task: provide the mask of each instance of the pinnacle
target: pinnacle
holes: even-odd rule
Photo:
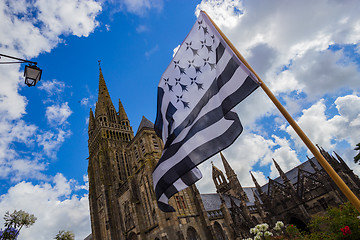
[[[90,109],[89,124],[88,129],[90,130],[88,131],[93,130],[95,129],[95,121],[93,112],[91,108]]]
[[[253,175],[251,171],[250,172],[251,176],[254,183],[257,189],[261,189],[261,188],[256,179]]]
[[[221,160],[222,158],[223,166],[224,166],[227,177],[229,177],[234,174],[235,174],[233,169],[231,167],[226,159],[222,153],[223,152],[220,152]]]
[[[119,100],[119,113],[120,121],[124,120],[128,120],[128,118],[124,108],[120,99]]]
[[[99,85],[98,100],[96,104],[95,114],[95,118],[96,117],[100,115],[106,115],[107,113],[107,109],[110,107],[114,109],[114,107],[111,100],[102,72],[100,65],[99,68]]]

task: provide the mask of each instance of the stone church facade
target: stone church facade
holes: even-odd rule
[[[195,185],[184,190],[172,197],[169,203],[177,210],[172,213],[165,213],[158,209],[152,182],[152,171],[160,157],[163,147],[163,143],[156,135],[151,122],[143,117],[135,136],[124,108],[119,99],[117,112],[111,99],[102,73],[100,68],[99,81],[99,94],[95,109],[95,115],[90,108],[88,135],[89,159],[88,171],[89,181],[89,199],[92,234],[85,239],[106,240],[144,240],[174,240],[241,239],[249,236],[249,229],[259,223],[266,222],[272,224],[278,220],[302,226],[310,219],[311,215],[322,212],[330,205],[337,205],[346,201],[344,196],[314,158],[307,161],[286,173],[282,171],[279,165],[273,161],[280,174],[280,178],[272,179],[262,187],[252,175],[255,187],[242,187],[235,173],[224,156],[220,153],[225,173],[213,165],[212,176],[217,192],[212,194],[201,194]],[[339,156],[333,157],[323,149],[319,148],[324,156],[358,197],[360,195],[360,180]]]

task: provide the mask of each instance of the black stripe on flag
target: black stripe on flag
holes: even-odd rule
[[[237,114],[230,111],[223,117],[227,120],[233,120],[232,124],[224,133],[217,137],[201,145],[190,153],[183,159],[166,172],[160,179],[157,184],[155,188],[155,193],[158,200],[164,192],[168,199],[169,198],[178,191],[173,190],[176,189],[173,185],[174,182],[185,174],[190,171],[199,164],[233,143],[233,142],[242,132],[243,128]],[[192,181],[187,181],[188,184]],[[193,181],[190,185],[194,183]]]
[[[239,89],[225,99],[218,108],[216,108],[199,119],[191,128],[189,132],[183,140],[177,143],[173,144],[168,148],[164,152],[158,164],[172,157],[180,148],[183,145],[197,133],[205,129],[209,126],[220,120],[224,116],[224,112],[229,112],[225,115],[225,119],[235,121],[227,131],[219,137],[205,143],[175,165],[164,174],[156,185],[155,190],[156,195],[158,198],[166,191],[168,199],[169,198],[167,190],[178,179],[182,177],[182,175],[189,171],[210,157],[228,146],[239,136],[242,131],[242,127],[239,119],[236,113],[230,111],[237,100],[246,98],[249,94],[255,90],[258,86],[250,77],[247,77],[245,81]],[[204,149],[209,144],[209,149]],[[225,134],[226,139],[221,138]],[[234,123],[235,124],[238,129],[234,128]]]
[[[174,112],[178,111],[170,101],[175,96],[165,94],[164,91],[158,91],[158,109],[156,127],[165,144],[164,151],[153,172],[153,178],[155,186],[155,192],[159,208],[166,212],[175,210],[168,203],[169,198],[186,187],[192,185],[201,178],[201,174],[197,167],[202,162],[232,144],[241,133],[243,129],[238,115],[231,110],[259,86],[256,79],[237,57],[217,31],[204,12],[200,12],[198,22],[204,22],[214,34],[212,42],[218,44],[215,50],[215,62],[210,64],[209,72],[205,75],[210,86],[199,99],[194,97],[193,107],[184,120],[181,108],[178,115]],[[185,41],[197,41],[202,39],[205,34],[200,36],[196,22]],[[186,50],[182,44],[179,51],[183,50],[185,55],[175,61],[187,60]],[[174,70],[166,70],[163,75],[175,76]],[[201,56],[197,54],[200,59],[211,53],[204,51]],[[163,84],[162,79],[159,84]],[[173,123],[174,119],[178,121]]]
[[[225,47],[223,46],[221,42],[220,42],[217,48],[216,49],[216,64],[217,64],[223,55],[225,51]]]
[[[161,108],[163,100],[164,94],[165,93],[163,89],[160,87],[158,87],[157,102],[157,113],[156,120],[154,125],[154,129],[157,135],[161,138],[162,138],[163,120],[163,118],[161,112]]]
[[[167,133],[168,137],[171,133],[171,130],[174,123],[174,119],[173,116],[177,110],[175,106],[170,102],[169,102],[166,112],[166,119],[168,122],[168,135]],[[168,141],[167,140],[166,145],[168,145]],[[166,146],[165,147],[166,149]]]
[[[176,138],[186,127],[191,126],[204,106],[208,103],[211,98],[216,95],[223,86],[229,81],[230,81],[235,72],[239,66],[235,59],[231,58],[227,64],[224,70],[217,79],[215,79],[207,91],[191,112],[185,119],[173,132],[168,138],[165,148],[171,144]],[[159,162],[159,164],[162,160],[162,157]]]

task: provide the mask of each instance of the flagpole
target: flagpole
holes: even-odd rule
[[[230,41],[220,29],[208,15],[205,11],[203,11],[223,38],[238,57],[250,71],[252,71],[258,79],[261,84],[261,87],[278,109],[282,114],[298,135],[302,140],[318,161],[325,170],[340,189],[343,193],[360,213],[360,201],[335,171],[318,150],[302,130],[287,111],[278,100],[275,96],[257,74],[247,62]]]

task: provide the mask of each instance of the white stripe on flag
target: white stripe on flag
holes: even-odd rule
[[[191,152],[206,142],[219,136],[225,132],[229,128],[233,122],[223,118],[219,121],[205,129],[197,133],[184,144],[180,148],[175,155],[158,165],[154,171],[153,174],[154,185],[156,185],[163,174],[161,173],[165,172],[173,166],[178,163],[184,158]]]
[[[213,96],[209,101],[201,110],[199,114],[195,120],[194,123],[196,123],[199,119],[212,110],[220,106],[224,100],[226,98],[233,93],[242,86],[242,85],[247,77],[247,74],[242,71],[242,69],[238,68],[235,72],[232,78],[220,89],[219,93]],[[188,132],[192,126],[192,125],[183,130],[179,136],[175,139],[173,143],[179,142],[182,141],[184,137],[188,134]]]
[[[157,119],[155,123],[156,132],[161,134],[165,146],[162,156],[153,172],[153,180],[159,208],[165,211],[174,211],[172,207],[168,205],[168,198],[177,192],[194,183],[202,177],[196,166],[218,152],[229,146],[243,130],[238,115],[230,110],[259,86],[256,79],[237,57],[214,27],[206,15],[202,11],[197,21],[160,79],[159,86]]]
[[[180,191],[190,186],[188,186],[188,185],[183,182],[181,178],[179,178],[175,183],[174,181],[173,186],[179,191]],[[197,168],[195,168],[191,170],[193,174],[198,178],[196,179],[201,179],[202,177],[202,175],[199,169]],[[158,201],[160,201],[164,203],[168,203],[168,199],[165,194],[162,194]]]

